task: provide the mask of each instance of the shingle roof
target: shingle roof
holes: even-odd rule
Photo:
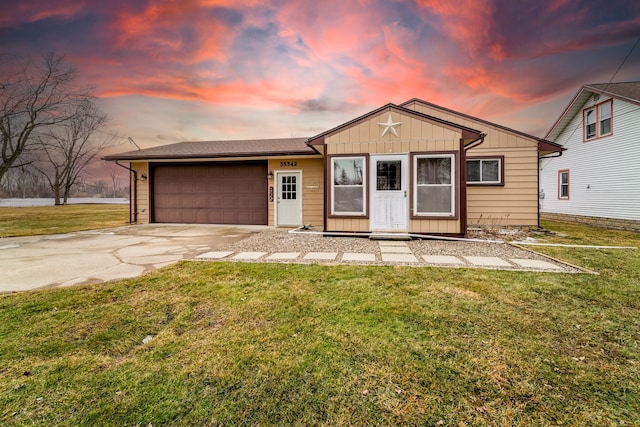
[[[617,98],[640,106],[640,81],[635,82],[603,83],[585,84],[578,91],[550,129],[545,138],[555,141],[577,113],[581,111],[584,105],[593,94],[597,94],[609,96]]]
[[[284,138],[279,139],[239,140],[215,141],[192,141],[182,142],[150,148],[105,156],[103,160],[136,160],[159,159],[187,159],[233,157],[246,157],[288,155],[311,155],[318,154],[316,150],[305,143],[309,138]]]
[[[517,130],[466,114],[437,105],[417,98],[414,98],[399,105],[406,106],[413,102],[420,103],[425,105],[469,120],[515,134],[537,142],[538,146],[538,151],[542,154],[561,151],[561,147],[553,142]]]
[[[592,89],[603,94],[608,94],[615,97],[624,99],[638,103],[640,102],[640,80],[635,82],[605,83],[589,84],[584,86],[588,91]]]

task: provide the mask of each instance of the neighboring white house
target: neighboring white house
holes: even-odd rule
[[[624,220],[640,221],[640,82],[624,82],[626,83],[592,84],[584,85],[569,103],[548,133],[545,138],[560,145],[565,149],[560,156],[540,159],[540,211],[545,213]]]

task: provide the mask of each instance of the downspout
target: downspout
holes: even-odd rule
[[[466,163],[467,151],[482,144],[487,134],[481,133],[479,138],[467,145],[463,150],[460,168],[460,180],[464,182],[464,210],[461,209],[461,225],[463,228],[465,238],[469,237],[468,236],[468,203],[467,192],[468,188],[466,178]],[[461,145],[463,145],[463,141],[461,138]]]
[[[115,164],[123,168],[128,170],[133,175],[132,186],[130,183],[129,198],[130,196],[129,213],[129,223],[132,224],[137,223],[137,172],[130,167],[125,166],[121,164],[116,159]]]
[[[537,223],[538,228],[541,228],[541,216],[540,211],[541,213],[540,196],[540,173],[541,169],[540,160],[561,157],[563,150],[545,156],[539,157],[539,161],[537,175],[538,200]]]

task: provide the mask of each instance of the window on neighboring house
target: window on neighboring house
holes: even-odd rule
[[[558,199],[569,199],[569,170],[562,170],[558,172]]]
[[[598,107],[598,120],[600,125],[599,128],[599,136],[607,135],[611,133],[611,109],[612,105],[611,101],[602,103]]]
[[[366,215],[365,206],[366,208],[365,176],[366,178],[365,163],[365,157],[331,157],[331,215],[355,215],[362,216]]]
[[[612,134],[612,100],[610,99],[587,109],[583,110],[584,126],[584,139],[589,140],[598,138]]]
[[[591,139],[596,137],[596,110],[597,109],[593,108],[585,111],[585,139]]]
[[[497,158],[468,158],[466,163],[467,169],[467,184],[473,184],[498,185],[503,184],[502,179],[503,174],[502,169],[503,157]]]
[[[455,215],[455,154],[439,154],[437,155],[416,155],[414,158],[414,214],[417,216],[451,216]]]

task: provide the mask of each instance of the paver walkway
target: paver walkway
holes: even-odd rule
[[[553,272],[573,272],[574,269],[543,260],[513,258],[505,259],[493,256],[464,256],[442,255],[428,255],[416,256],[406,242],[400,241],[378,241],[380,253],[328,252],[242,252],[220,251],[207,252],[197,256],[196,259],[203,260],[263,261],[268,262],[294,262],[305,263],[312,262],[358,264],[374,263],[427,266],[458,267],[476,267],[480,268],[526,270]]]

